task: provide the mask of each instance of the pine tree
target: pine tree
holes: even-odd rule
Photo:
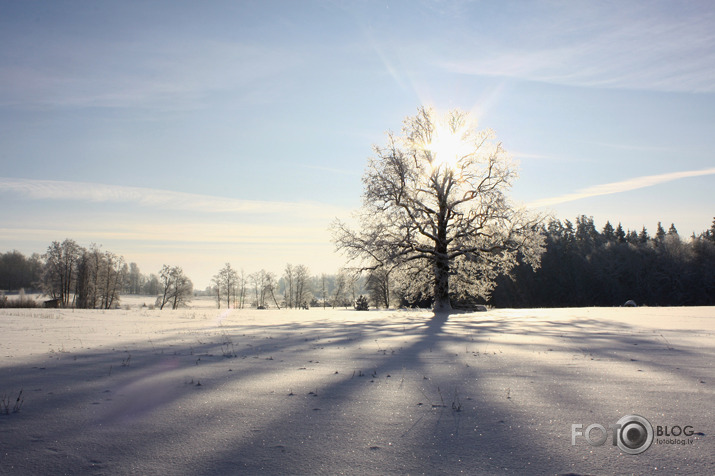
[[[671,225],[667,233],[668,236],[672,236],[679,237],[678,231],[677,230],[674,225],[674,224],[671,223]]]
[[[657,229],[655,237],[656,241],[661,241],[665,238],[666,234],[665,230],[662,226],[661,222],[658,222]]]
[[[650,238],[648,234],[645,226],[644,225],[641,231],[638,236],[639,242],[639,243],[643,244],[647,243]]]
[[[607,242],[611,242],[615,241],[616,237],[616,235],[612,226],[608,220],[603,228],[602,235]]]
[[[615,236],[618,243],[624,243],[626,240],[626,235],[620,222],[619,223],[615,231]]]

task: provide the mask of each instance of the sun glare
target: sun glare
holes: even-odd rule
[[[464,136],[464,130],[453,131],[448,125],[442,124],[438,124],[433,133],[431,143],[425,145],[425,149],[431,152],[432,159],[431,164],[433,170],[443,167],[454,169],[458,164],[461,159],[470,153],[470,147]]]

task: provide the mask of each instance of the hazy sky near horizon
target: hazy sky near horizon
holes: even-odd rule
[[[227,262],[249,273],[263,268],[281,274],[285,263],[306,264],[314,273],[335,272],[344,260],[334,253],[327,228],[335,217],[345,219],[361,204],[361,177],[373,144],[384,144],[386,130],[400,131],[402,119],[426,103],[441,111],[457,107],[473,112],[482,128],[491,128],[522,167],[511,198],[573,221],[578,214],[592,215],[600,229],[607,219],[626,228],[655,232],[656,222],[675,223],[682,236],[708,229],[715,213],[715,6],[709,1],[545,1],[541,2],[429,1],[222,1],[200,2],[172,1],[0,1],[0,251],[44,252],[51,241],[72,238],[85,247],[94,242],[138,264],[144,273],[157,272],[162,263],[182,266],[199,289]]]

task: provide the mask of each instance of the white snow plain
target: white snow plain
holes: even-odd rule
[[[85,475],[344,474],[715,474],[715,308],[646,308],[506,309],[436,316],[429,311],[279,310],[219,310],[210,308],[157,311],[137,307],[130,310],[102,311],[42,309],[0,309],[0,393],[8,413],[0,414],[0,474],[81,474]],[[572,424],[609,426],[628,414],[643,415],[655,428],[689,428],[690,437],[656,438],[651,447],[639,455],[628,455],[612,444],[610,430],[606,444],[594,447],[580,435],[572,446]],[[20,411],[13,410],[21,391]]]

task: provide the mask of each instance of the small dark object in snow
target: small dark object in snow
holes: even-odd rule
[[[47,300],[43,302],[43,308],[59,308],[60,306],[60,300],[58,299],[54,299],[50,300]]]
[[[366,297],[361,295],[360,295],[355,302],[354,306],[355,310],[362,311],[367,311],[368,309],[368,301]]]

